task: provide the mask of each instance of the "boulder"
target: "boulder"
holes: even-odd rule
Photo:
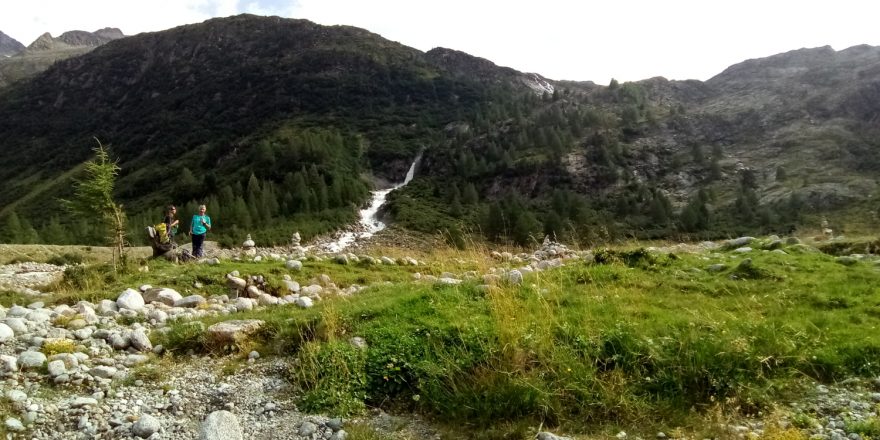
[[[169,306],[174,306],[175,302],[182,299],[182,295],[173,289],[167,288],[151,288],[143,293],[143,299],[146,303],[159,302]]]
[[[199,440],[243,440],[244,436],[241,427],[237,418],[233,413],[223,410],[215,411],[208,415],[202,423],[199,434]]]
[[[119,309],[127,309],[137,311],[143,309],[145,302],[140,292],[130,288],[122,292],[117,299],[116,303]]]
[[[15,334],[13,330],[7,325],[3,323],[0,323],[0,343],[4,343],[13,339]]]
[[[206,339],[209,345],[220,347],[236,344],[245,340],[251,335],[255,333],[261,329],[265,323],[263,320],[231,320],[211,325],[206,332]]]
[[[132,433],[138,437],[143,438],[147,438],[158,432],[161,428],[161,425],[158,419],[148,414],[141,414],[140,418],[132,425]]]

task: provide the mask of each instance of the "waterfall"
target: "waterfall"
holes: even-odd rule
[[[371,237],[386,227],[385,223],[380,221],[377,216],[380,209],[385,202],[389,193],[408,184],[413,179],[417,164],[421,158],[421,152],[415,159],[411,165],[403,181],[387,189],[377,190],[371,192],[371,201],[368,207],[359,211],[359,220],[355,231],[348,231],[344,233],[336,240],[321,246],[325,251],[332,252],[339,252],[359,239],[365,239]]]

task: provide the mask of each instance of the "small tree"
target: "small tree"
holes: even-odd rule
[[[94,221],[96,214],[102,228],[106,231],[107,239],[113,246],[113,266],[116,271],[125,264],[125,249],[126,217],[122,205],[115,202],[113,198],[113,191],[116,177],[120,169],[116,162],[110,160],[108,151],[96,137],[95,139],[99,146],[93,149],[95,155],[93,159],[85,163],[85,178],[74,181],[74,200],[61,200],[62,204],[74,214],[90,221]]]

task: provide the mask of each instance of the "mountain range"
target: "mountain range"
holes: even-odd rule
[[[457,245],[468,232],[524,244],[546,232],[588,242],[626,236],[659,237],[684,234],[701,237],[788,230],[815,223],[824,215],[839,229],[856,229],[875,217],[880,149],[880,48],[860,45],[839,51],[826,47],[798,50],[734,65],[707,81],[669,81],[663,78],[603,86],[587,82],[554,81],[533,73],[522,73],[452,49],[438,48],[423,53],[354,26],[320,26],[306,20],[242,15],[127,37],[113,30],[63,36],[63,45],[91,48],[0,87],[0,217],[6,218],[2,240],[80,241],[98,238],[58,208],[57,198],[70,196],[72,181],[98,141],[109,145],[121,168],[116,193],[129,212],[134,238],[142,225],[157,221],[162,205],[207,202],[218,220],[218,235],[233,243],[243,232],[259,230],[258,243],[283,242],[295,228],[310,237],[348,224],[370,189],[400,180],[414,158],[422,151],[416,179],[391,196],[387,213],[399,226],[426,232],[442,231]],[[64,47],[55,39],[41,37],[24,51]]]
[[[27,47],[0,31],[0,88],[14,81],[31,77],[45,70],[57,61],[83,54],[110,41],[125,37],[119,29],[113,28],[104,28],[94,32],[78,31],[69,31],[64,33],[57,38],[52,37],[50,33],[45,33],[39,37]]]

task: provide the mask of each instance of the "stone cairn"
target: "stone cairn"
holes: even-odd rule
[[[301,246],[301,234],[297,231],[292,234],[291,241],[290,251],[293,256],[302,258],[306,256],[306,249]]]
[[[242,243],[243,251],[243,255],[247,256],[252,257],[256,256],[256,247],[255,243],[252,239],[250,234],[248,234],[245,241]]]

